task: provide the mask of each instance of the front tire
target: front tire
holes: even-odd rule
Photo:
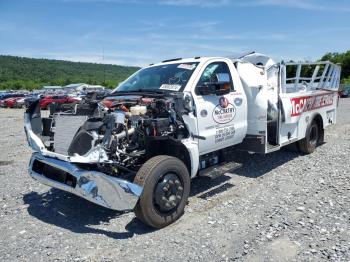
[[[136,175],[133,182],[143,187],[143,191],[141,195],[138,203],[134,211],[136,216],[144,223],[155,228],[162,228],[172,223],[183,215],[185,206],[189,195],[190,187],[190,177],[187,169],[183,162],[177,158],[164,155],[159,155],[148,160],[141,168]]]
[[[310,154],[314,152],[316,148],[319,143],[320,137],[320,132],[321,134],[319,127],[316,122],[317,121],[313,121],[309,127],[307,129],[305,138],[299,141],[298,144],[300,152],[301,152],[305,154]]]

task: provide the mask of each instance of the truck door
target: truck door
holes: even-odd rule
[[[199,153],[201,155],[242,142],[247,130],[247,101],[237,72],[232,62],[229,60],[227,61],[219,61],[207,62],[198,77],[193,95],[195,104],[198,124],[198,136],[200,137],[198,141]],[[230,93],[223,95],[210,94],[202,96],[200,90],[205,82],[212,82],[218,74],[224,75],[229,78],[230,86]]]
[[[268,103],[267,108],[267,137],[268,147],[271,148],[279,145],[280,114],[279,93],[280,70],[279,66],[275,65],[270,67],[267,71],[267,102]]]

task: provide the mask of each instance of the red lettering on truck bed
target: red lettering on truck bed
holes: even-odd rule
[[[333,92],[331,93],[322,94],[320,95],[306,96],[291,98],[292,110],[291,116],[293,117],[298,116],[305,112],[332,105],[333,104],[334,96]]]

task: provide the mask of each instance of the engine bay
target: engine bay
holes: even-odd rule
[[[131,95],[108,97],[112,102],[109,108],[99,101],[84,101],[76,106],[71,112],[65,112],[58,108],[51,108],[49,117],[43,119],[43,135],[49,136],[49,143],[46,143],[48,151],[58,152],[58,141],[67,141],[67,156],[72,157],[80,156],[89,160],[84,162],[94,166],[93,168],[114,175],[118,175],[122,173],[135,173],[157,148],[160,140],[171,140],[175,142],[188,137],[189,133],[183,121],[182,116],[185,112],[182,94],[154,95]],[[72,137],[62,137],[63,131],[58,132],[63,117],[70,119],[71,123],[64,127],[64,131],[71,128],[67,133]],[[85,117],[82,125],[77,124],[77,120]]]

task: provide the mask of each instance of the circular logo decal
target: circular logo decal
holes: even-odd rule
[[[222,124],[228,123],[234,119],[236,112],[236,108],[230,103],[229,102],[227,98],[223,97],[222,96],[219,100],[219,105],[216,106],[213,111],[213,118],[215,122]]]
[[[200,114],[202,117],[206,117],[208,114],[207,110],[203,109],[205,110],[201,110]]]
[[[229,102],[227,98],[226,97],[222,97],[219,99],[219,103],[222,108],[226,108],[229,104]]]
[[[243,100],[242,98],[236,98],[234,99],[234,103],[236,106],[240,106],[242,104]]]

